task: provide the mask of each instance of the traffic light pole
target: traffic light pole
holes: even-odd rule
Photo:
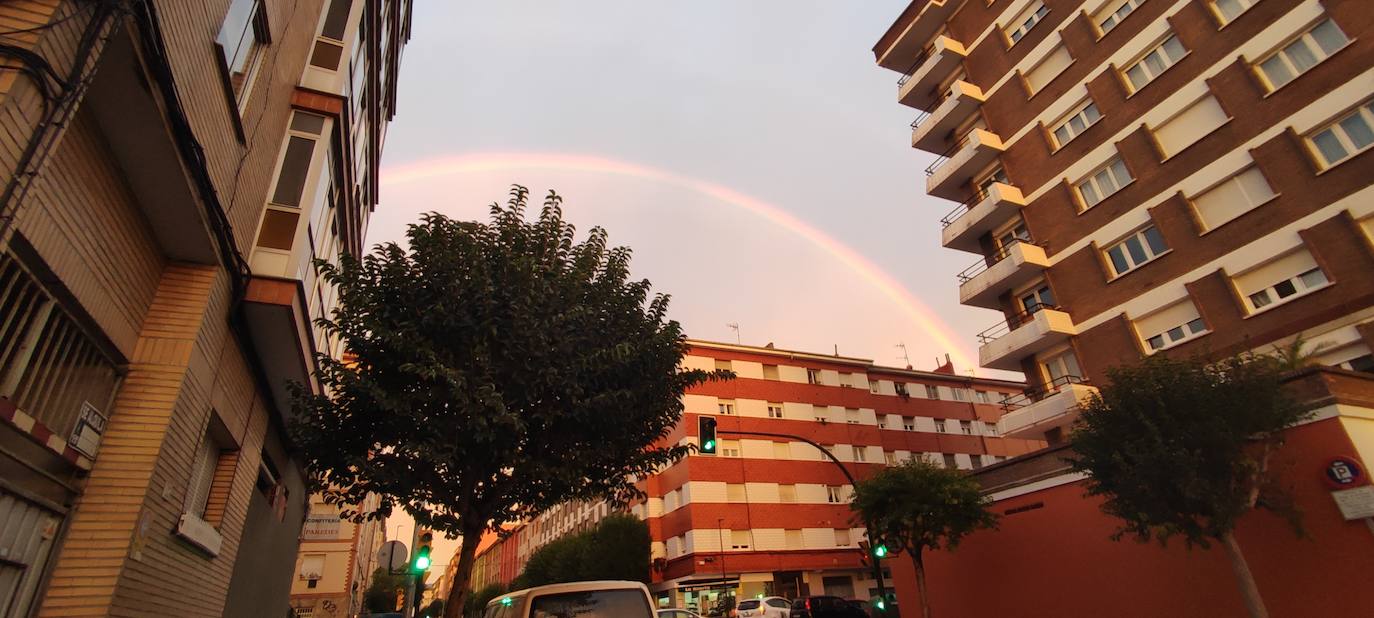
[[[717,428],[716,433],[721,434],[783,438],[801,441],[814,447],[822,453],[841,471],[852,487],[856,487],[857,481],[844,464],[832,453],[821,445],[807,438],[798,435],[777,433],[732,430]],[[878,595],[883,604],[880,610],[880,615],[886,615],[887,594],[880,561],[876,556],[869,555],[864,558],[872,565],[873,576],[878,586]],[[868,538],[870,549],[878,546],[874,541],[872,527],[870,522],[866,522],[865,534]]]

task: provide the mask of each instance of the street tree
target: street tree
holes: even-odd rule
[[[379,613],[397,611],[398,607],[396,602],[398,591],[403,591],[408,584],[408,578],[403,574],[393,574],[384,568],[378,568],[373,573],[370,584],[364,594],[363,606],[367,611]]]
[[[1142,542],[1180,537],[1189,548],[1220,542],[1228,557],[1250,616],[1268,616],[1259,592],[1233,531],[1240,517],[1254,508],[1266,508],[1288,519],[1296,534],[1302,535],[1300,516],[1288,494],[1271,472],[1271,458],[1282,442],[1283,430],[1304,418],[1306,414],[1285,393],[1281,383],[1285,362],[1266,356],[1242,355],[1212,363],[1200,358],[1175,359],[1156,354],[1135,365],[1117,367],[1108,371],[1109,383],[1082,405],[1082,413],[1072,434],[1073,469],[1087,474],[1087,494],[1103,497],[1102,511],[1122,521],[1112,538],[1132,537]]]
[[[625,580],[650,582],[651,538],[647,523],[629,514],[612,514],[603,519],[592,529],[562,537],[543,546],[531,554],[516,584],[519,588],[583,580]]]
[[[962,472],[935,465],[923,459],[913,459],[899,466],[885,468],[871,477],[856,484],[851,508],[856,512],[855,522],[869,526],[869,534],[874,544],[881,544],[891,553],[906,552],[915,567],[923,617],[930,618],[932,613],[927,594],[924,554],[927,550],[954,550],[965,536],[979,529],[995,528],[997,519],[987,508],[990,500],[983,495],[977,482]]]
[[[444,616],[456,618],[462,610],[480,536],[504,522],[523,520],[566,500],[604,498],[620,504],[643,495],[634,482],[685,456],[689,448],[666,441],[682,414],[681,398],[686,388],[730,373],[680,369],[687,346],[679,324],[667,318],[668,296],[652,293],[649,281],[630,279],[630,249],[608,246],[606,230],[594,227],[580,243],[564,218],[560,198],[551,191],[534,220],[526,220],[528,190],[516,185],[506,206],[492,205],[488,223],[460,221],[432,212],[407,228],[405,248],[395,242],[378,245],[362,258],[343,254],[338,264],[317,263],[321,278],[338,289],[339,308],[317,323],[349,352],[347,361],[318,354],[318,378],[326,394],[312,395],[297,387],[293,434],[326,501],[343,506],[343,515],[355,520],[384,518],[401,508],[422,526],[463,538]],[[365,512],[357,507],[371,493],[381,497],[379,506]]]

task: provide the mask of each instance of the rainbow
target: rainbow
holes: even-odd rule
[[[804,239],[845,265],[891,300],[925,333],[950,354],[957,367],[972,369],[978,367],[948,335],[952,330],[925,305],[892,276],[850,247],[779,207],[721,185],[638,164],[590,155],[522,152],[489,152],[431,159],[385,168],[380,178],[383,185],[399,185],[453,175],[524,169],[580,172],[623,176],[680,187],[747,211]]]

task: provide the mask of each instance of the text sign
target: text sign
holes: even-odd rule
[[[90,458],[94,458],[107,424],[107,418],[89,402],[83,402],[80,411],[78,421],[68,441],[73,449]]]
[[[1374,517],[1374,486],[1368,485],[1360,487],[1331,492],[1345,520],[1353,520]]]

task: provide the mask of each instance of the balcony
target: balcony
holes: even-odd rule
[[[977,192],[942,219],[942,243],[944,247],[975,253],[981,253],[979,238],[1013,218],[1026,203],[1020,189],[1011,185],[994,182],[983,192]]]
[[[921,52],[921,48],[948,20],[959,7],[963,4],[963,0],[929,0],[925,2],[913,2],[883,36],[873,49],[878,65],[884,68],[897,71],[904,70],[913,63],[909,60]],[[916,12],[914,16],[908,16],[908,12]]]
[[[986,168],[1006,149],[998,135],[984,129],[976,128],[925,169],[927,176],[927,194],[952,200],[959,199],[967,192],[965,186],[972,180],[973,176]]]
[[[239,311],[244,325],[252,342],[254,354],[268,380],[268,388],[278,411],[286,415],[292,410],[289,384],[294,381],[303,384],[310,392],[318,393],[322,390],[314,371],[316,367],[314,341],[302,283],[296,280],[254,275],[249,281]]]
[[[971,83],[957,79],[931,112],[923,112],[912,125],[912,147],[938,154],[944,150],[945,136],[970,117],[984,102],[986,97],[981,89]]]
[[[993,309],[999,308],[998,297],[1013,288],[1029,283],[1042,275],[1043,270],[1049,266],[1048,261],[1042,248],[1027,241],[1019,241],[1005,246],[995,254],[976,263],[959,274],[961,304]]]
[[[1041,439],[1048,432],[1059,427],[1066,433],[1078,415],[1080,402],[1098,390],[1094,387],[1084,384],[1082,377],[1066,375],[1042,387],[1027,390],[1022,394],[1007,398],[1002,403],[1005,414],[998,422],[998,431],[1001,436],[1028,439]]]
[[[979,334],[979,364],[983,367],[1012,371],[1021,370],[1020,360],[1065,342],[1078,332],[1069,314],[1058,309],[1038,304],[1025,312],[1019,313]]]
[[[939,102],[941,93],[936,90],[961,64],[967,53],[962,44],[946,36],[938,36],[932,45],[921,53],[898,82],[898,103],[929,111]]]

